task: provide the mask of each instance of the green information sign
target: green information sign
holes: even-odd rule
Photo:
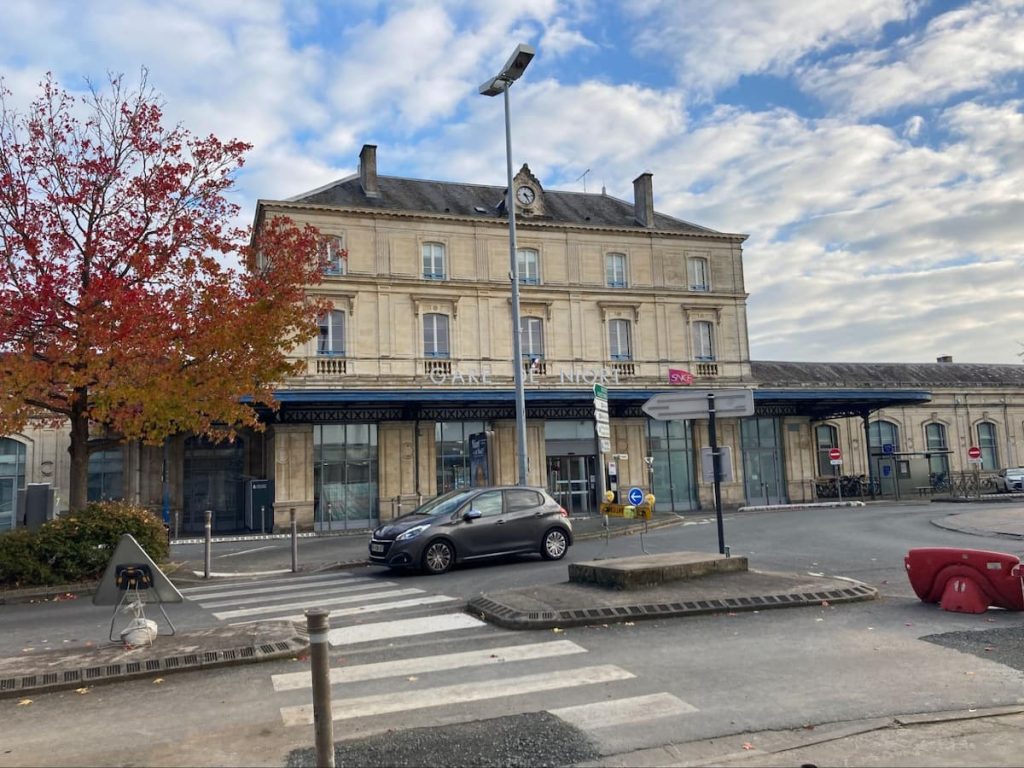
[[[596,397],[607,401],[607,389],[604,385],[598,384],[594,384],[593,389],[595,399]]]

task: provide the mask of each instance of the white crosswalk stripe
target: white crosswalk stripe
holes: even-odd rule
[[[361,717],[368,717],[453,704],[462,704],[578,686],[592,685],[633,678],[633,674],[615,665],[599,665],[574,669],[552,671],[515,677],[503,677],[492,681],[487,685],[476,682],[435,687],[427,691],[397,691],[332,701],[332,716],[335,721]],[[285,725],[313,724],[313,711],[312,704],[280,708]]]
[[[364,663],[344,663],[330,670],[332,720],[343,721],[346,738],[361,738],[393,730],[399,722],[409,727],[484,719],[490,717],[539,711],[544,708],[570,725],[609,741],[622,737],[624,727],[632,735],[638,726],[684,717],[698,711],[696,707],[667,692],[637,694],[635,673],[616,664],[586,664],[587,649],[567,638],[496,646],[493,640],[524,636],[499,630],[465,614],[447,614],[338,628],[327,633],[332,650],[344,649],[344,658],[367,659]],[[283,699],[279,710],[284,726],[310,726],[314,720],[310,670],[272,675],[271,681],[275,694]],[[461,645],[468,650],[407,657],[401,651],[423,646],[422,636],[434,637],[437,646],[463,638]],[[489,633],[459,636],[459,630],[489,628]],[[551,706],[561,699],[571,706]],[[576,703],[589,695],[594,701]]]
[[[374,578],[353,575],[342,570],[305,576],[286,576],[191,587],[181,590],[187,599],[210,611],[213,619],[234,624],[245,624],[272,620],[305,621],[304,611],[312,607],[329,609],[335,628],[364,615],[392,612],[397,615],[459,610],[462,601],[452,596],[431,594],[424,590]]]

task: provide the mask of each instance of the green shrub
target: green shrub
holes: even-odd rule
[[[67,514],[44,524],[35,532],[19,530],[0,536],[0,546],[5,546],[5,540],[13,536],[15,540],[8,544],[9,556],[0,548],[0,583],[9,586],[25,586],[63,583],[95,579],[102,575],[123,534],[131,534],[154,561],[160,562],[167,559],[168,547],[166,531],[161,521],[148,510],[126,502],[92,502],[82,511]]]
[[[37,535],[25,529],[17,529],[0,535],[0,585],[12,588],[56,583],[57,580],[48,564],[37,555]]]

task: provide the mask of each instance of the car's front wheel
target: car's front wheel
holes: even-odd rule
[[[423,570],[430,574],[435,575],[447,572],[453,566],[455,557],[453,548],[449,543],[443,540],[436,540],[429,543],[423,552],[422,564]]]
[[[546,532],[542,541],[541,552],[542,557],[547,560],[559,560],[565,556],[568,546],[568,537],[564,530],[560,528],[552,528]]]

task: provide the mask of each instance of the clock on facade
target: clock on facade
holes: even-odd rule
[[[516,197],[519,202],[524,205],[531,205],[535,198],[535,193],[529,186],[520,186],[516,192]]]

